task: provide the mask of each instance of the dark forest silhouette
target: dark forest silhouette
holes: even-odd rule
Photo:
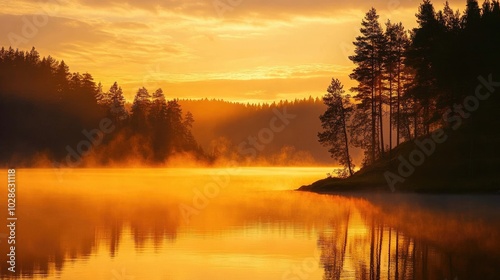
[[[342,100],[329,89],[323,100],[328,107],[321,120],[324,130],[319,136],[319,141],[331,148],[332,156],[349,170],[353,160],[346,151],[353,147],[363,148],[364,154],[363,166],[369,166],[378,161],[395,157],[393,149],[404,142],[410,142],[429,135],[437,129],[453,130],[465,123],[459,137],[466,142],[456,146],[455,152],[458,162],[467,156],[491,145],[482,146],[484,138],[496,139],[496,135],[499,103],[495,92],[500,80],[500,1],[485,1],[481,7],[476,0],[468,0],[464,13],[453,10],[446,1],[443,11],[436,11],[430,0],[424,0],[416,14],[418,26],[408,33],[400,23],[385,22],[385,30],[379,22],[379,17],[374,7],[367,12],[358,36],[354,42],[355,52],[349,58],[356,66],[350,77],[359,83],[352,88],[354,105],[347,98],[343,102],[332,102],[332,98]],[[349,142],[344,144],[343,135],[345,130],[349,131]],[[339,117],[345,113],[349,117],[346,122]],[[335,89],[341,90],[342,85],[338,84]],[[469,113],[473,108],[474,114]]]
[[[95,82],[90,74],[71,73],[67,65],[50,57],[41,58],[36,50],[26,51],[1,48],[0,53],[0,125],[4,135],[0,140],[0,157],[3,165],[34,165],[40,158],[52,161],[57,166],[76,165],[86,156],[90,164],[126,163],[136,160],[146,163],[162,163],[175,155],[188,153],[210,161],[219,156],[248,161],[237,149],[240,142],[257,133],[272,116],[272,110],[286,108],[297,111],[299,116],[284,133],[276,134],[276,139],[258,154],[270,164],[281,164],[280,155],[293,153],[317,162],[318,157],[305,155],[312,141],[302,141],[306,136],[297,137],[297,131],[305,132],[319,124],[315,110],[323,105],[313,98],[269,104],[226,104],[220,106],[232,110],[239,107],[240,114],[233,122],[229,117],[217,124],[205,122],[206,126],[197,129],[213,128],[217,131],[200,145],[195,141],[194,116],[188,112],[184,114],[180,103],[191,104],[208,101],[191,101],[167,100],[161,88],[152,92],[145,88],[138,89],[132,104],[126,102],[121,88],[116,82],[107,90]],[[451,123],[443,119],[443,115],[452,120],[464,114],[454,106],[476,91],[479,76],[491,84],[499,77],[500,53],[496,50],[500,43],[500,6],[498,1],[485,1],[482,7],[475,1],[468,1],[465,12],[454,11],[447,2],[443,10],[436,12],[431,1],[423,1],[416,16],[419,26],[410,32],[406,31],[401,23],[386,22],[384,29],[379,22],[376,10],[371,8],[362,22],[361,33],[354,42],[355,52],[350,58],[356,66],[350,77],[359,83],[352,89],[353,99],[324,99],[328,109],[322,120],[325,130],[321,142],[329,148],[336,161],[347,166],[346,175],[351,174],[355,161],[366,167],[378,160],[394,157],[394,147],[402,143],[420,138],[441,127],[450,127]],[[489,100],[473,118],[466,120],[473,129],[462,132],[471,143],[475,141],[470,135],[479,135],[492,126],[496,103]],[[330,119],[340,115],[336,112],[344,114],[339,127]],[[205,108],[209,115],[228,111]],[[358,160],[360,150],[364,150],[364,160]],[[317,122],[308,121],[311,115]],[[102,131],[104,125],[111,132]],[[256,128],[251,132],[244,128]]]
[[[28,52],[10,48],[0,50],[0,92],[2,117],[0,123],[6,134],[1,140],[0,157],[4,165],[65,167],[101,165],[160,164],[174,157],[173,162],[177,163],[177,155],[191,155],[182,159],[196,160],[205,163],[222,163],[228,160],[236,160],[242,164],[287,165],[308,165],[329,162],[324,149],[315,141],[314,132],[321,126],[317,118],[325,107],[319,98],[308,98],[259,104],[230,102],[216,99],[184,100],[167,100],[161,88],[151,93],[145,88],[139,88],[133,100],[127,101],[121,88],[116,82],[106,91],[102,85],[95,82],[90,74],[71,73],[64,61],[59,62],[51,57],[42,58],[34,48]],[[260,130],[269,126],[269,122],[275,115],[274,110],[290,112],[301,117],[289,123],[286,129],[275,134],[271,143],[266,143],[265,148],[254,154],[242,152],[237,146],[252,136],[258,136]],[[102,120],[108,120],[109,132],[100,130]],[[93,142],[91,146],[81,145],[82,141]],[[297,131],[303,132],[305,136],[295,137]]]
[[[189,152],[198,157],[204,157],[203,152],[196,142],[190,131],[195,117],[190,113],[183,114],[181,107],[176,99],[168,101],[160,88],[151,94],[144,87],[138,90],[130,112],[125,107],[126,102],[122,90],[116,82],[106,92],[100,83],[96,84],[90,74],[70,73],[68,65],[63,61],[58,61],[49,56],[42,59],[34,47],[30,52],[1,48],[0,53],[0,125],[3,135],[0,139],[0,159],[9,164],[19,164],[32,165],[34,160],[42,156],[51,160],[58,166],[75,166],[81,163],[84,156],[92,153],[98,163],[118,162],[133,159],[148,163],[163,162],[174,154]],[[103,123],[106,131],[102,131]]]

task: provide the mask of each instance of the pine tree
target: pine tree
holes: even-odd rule
[[[424,0],[419,9],[419,13],[416,14],[419,26],[413,30],[412,37],[412,42],[409,48],[407,62],[411,67],[415,69],[415,77],[413,86],[410,90],[413,97],[418,103],[415,104],[415,114],[422,114],[422,133],[429,134],[431,118],[430,112],[434,111],[434,94],[437,90],[435,67],[435,58],[439,56],[436,53],[439,49],[437,42],[439,42],[440,28],[433,5],[429,0]],[[415,134],[415,138],[419,132],[418,126],[418,122],[414,128]]]
[[[66,65],[63,59],[58,65],[55,74],[55,83],[57,94],[57,96],[60,102],[63,98],[65,98],[69,90],[68,82],[71,77],[71,74],[70,74],[68,65]]]
[[[406,51],[410,43],[407,33],[401,23],[393,24],[389,21],[386,25],[386,30],[385,34],[387,42],[385,66],[385,70],[388,74],[389,88],[389,101],[390,115],[389,119],[390,125],[390,137],[389,135],[390,143],[389,148],[392,149],[392,135],[393,127],[396,127],[396,145],[399,145],[401,137],[400,128],[401,130],[401,102],[404,91],[405,77],[404,73],[405,67]],[[393,99],[393,94],[395,95]]]
[[[152,95],[151,110],[150,108],[149,121],[152,132],[152,145],[154,152],[154,156],[155,160],[159,162],[164,160],[168,156],[169,148],[171,144],[170,135],[171,137],[171,132],[169,124],[167,117],[167,103],[165,97],[161,88],[158,88]]]
[[[478,27],[481,17],[481,9],[478,4],[477,0],[467,0],[466,9],[464,13],[464,15],[462,19],[463,27],[466,29],[475,29]]]
[[[460,14],[458,10],[455,13],[453,10],[450,6],[448,1],[446,1],[443,10],[438,12],[437,17],[438,19],[448,32],[457,33],[460,31],[461,27],[461,23]]]
[[[193,115],[192,113],[188,111],[185,115],[183,125],[186,127],[190,129],[193,127],[194,119]]]
[[[355,127],[359,132],[354,134],[362,135],[361,130],[366,131],[363,125],[371,125],[371,132],[369,138],[372,141],[356,141],[362,148],[370,151],[369,156],[366,162],[371,164],[377,157],[377,146],[379,151],[381,150],[378,139],[383,140],[383,135],[378,136],[382,130],[381,121],[378,125],[376,120],[381,120],[382,108],[382,80],[383,46],[385,39],[382,30],[378,21],[379,16],[373,7],[366,15],[362,22],[361,35],[357,37],[354,43],[355,47],[355,55],[348,57],[357,65],[350,77],[358,82],[358,86],[350,89],[357,93],[354,97],[358,102],[356,113],[356,119],[360,120],[364,120]],[[376,131],[378,127],[381,131]]]
[[[133,130],[142,134],[146,133],[148,130],[148,122],[147,122],[150,109],[151,105],[151,96],[145,87],[143,87],[138,89],[133,102],[131,110],[131,115],[130,119]]]
[[[436,98],[436,109],[442,112],[448,108],[449,104],[459,102],[464,91],[461,84],[456,80],[463,80],[464,71],[457,71],[463,67],[462,60],[456,58],[461,57],[462,48],[459,39],[461,31],[461,23],[459,11],[454,12],[447,1],[443,10],[437,13],[437,18],[440,29],[437,38],[438,42],[434,59],[434,67],[436,78],[436,86],[438,90],[438,95]]]
[[[167,118],[167,103],[165,97],[161,88],[159,88],[152,94],[152,98],[150,114],[150,121],[153,123],[161,122],[165,122]]]
[[[125,100],[122,89],[118,86],[117,82],[114,82],[107,94],[107,96],[108,114],[115,123],[121,123],[125,121],[128,117],[128,113],[125,107]]]
[[[354,166],[349,151],[349,143],[347,129],[348,131],[347,125],[353,111],[353,107],[350,101],[350,96],[345,94],[342,83],[337,79],[333,79],[327,90],[328,93],[323,97],[323,101],[327,108],[324,114],[320,115],[320,119],[322,124],[323,132],[318,133],[319,142],[324,146],[330,148],[329,151],[332,157],[345,167],[350,175],[352,175]]]
[[[174,151],[178,151],[182,149],[184,136],[183,118],[182,113],[182,109],[177,100],[175,99],[167,102],[167,120],[169,128],[171,135],[171,147]]]
[[[101,82],[99,82],[96,89],[96,93],[94,97],[96,101],[96,103],[100,106],[105,106],[106,104],[106,96],[107,96],[103,91],[103,87]]]
[[[185,115],[183,123],[185,150],[190,150],[195,149],[197,148],[197,144],[195,139],[192,133],[193,123],[195,122],[194,117],[192,113],[188,111]]]

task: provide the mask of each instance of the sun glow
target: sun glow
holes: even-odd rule
[[[0,32],[0,45],[7,46],[12,45],[8,35],[14,33],[25,38],[17,47],[27,49],[34,45],[41,53],[62,59],[72,67],[72,71],[89,72],[106,87],[118,80],[130,102],[137,88],[145,86],[153,90],[160,87],[179,98],[212,97],[244,102],[270,102],[292,97],[322,96],[332,75],[339,76],[348,88],[353,85],[347,77],[353,65],[346,57],[352,49],[351,42],[358,32],[360,19],[373,3],[351,5],[346,2],[335,7],[310,4],[307,9],[301,4],[288,2],[279,7],[262,3],[251,4],[245,3],[220,18],[213,6],[203,2],[190,1],[189,4],[131,1],[125,4],[109,0],[100,2],[90,1],[50,1],[46,3],[23,1],[4,3]],[[414,25],[413,14],[405,11],[410,8],[403,3],[396,7],[382,8],[383,21],[390,16],[392,20],[402,20],[409,29]],[[47,23],[35,25],[29,15],[35,14],[48,15]],[[31,32],[28,37],[23,35],[23,30]],[[279,14],[274,9],[282,11],[285,6],[287,11]]]

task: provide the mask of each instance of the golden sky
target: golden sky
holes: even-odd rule
[[[358,34],[361,20],[366,12],[373,6],[378,10],[383,24],[389,18],[394,22],[402,21],[407,29],[416,26],[415,17],[420,0],[375,0],[371,1],[351,0],[156,0],[18,0],[14,1],[0,0],[0,45],[29,49],[34,45],[43,56],[50,55],[69,64],[72,72],[89,72],[108,89],[115,80],[124,88],[125,94],[130,101],[139,86],[145,86],[151,91],[161,86],[169,98],[220,98],[233,101],[256,102],[322,96],[333,76],[339,78],[349,88],[355,84],[347,78],[353,66],[347,57],[353,52],[352,42]],[[452,8],[464,10],[465,1],[451,1]],[[442,9],[442,3],[436,1],[436,9]]]

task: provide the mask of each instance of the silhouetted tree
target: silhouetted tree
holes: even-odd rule
[[[0,140],[0,159],[29,165],[31,160],[35,155],[43,153],[54,159],[62,159],[68,153],[67,148],[81,141],[83,128],[98,127],[98,121],[103,117],[94,99],[96,87],[90,74],[82,75],[78,73],[70,74],[68,66],[63,62],[59,63],[49,56],[41,59],[37,51],[33,48],[28,52],[18,50],[1,48],[0,56],[0,128],[10,132]]]
[[[203,151],[199,148],[190,131],[193,119],[192,114],[187,121],[182,121],[182,110],[176,101],[170,102],[169,109],[160,88],[154,93],[152,103],[145,87],[139,90],[132,108],[132,116],[130,122],[123,92],[116,81],[107,92],[103,92],[101,84],[96,85],[90,73],[71,73],[67,64],[63,61],[59,62],[48,55],[42,59],[34,47],[28,53],[20,50],[0,48],[0,130],[8,132],[5,137],[0,137],[0,160],[6,165],[14,164],[20,166],[33,164],[32,160],[41,154],[57,162],[70,159],[72,163],[83,158],[94,148],[98,150],[95,155],[103,154],[102,162],[125,159],[128,155],[141,148],[133,146],[139,143],[144,147],[141,160],[149,161],[154,153],[154,159],[160,161],[167,159],[169,150],[179,150],[192,152],[203,157]],[[119,127],[110,135],[97,137],[95,128],[99,128],[105,117],[112,120],[111,126]],[[88,138],[96,146],[90,147],[80,145]],[[169,140],[175,131],[178,135],[176,144]]]
[[[463,15],[451,8],[447,1],[442,10],[436,12],[430,0],[423,0],[416,15],[418,24],[411,33],[411,39],[407,35],[402,25],[387,22],[385,32],[381,30],[375,9],[371,9],[362,21],[361,36],[357,37],[355,43],[355,55],[348,57],[357,65],[350,77],[358,82],[358,86],[352,89],[356,103],[350,126],[351,143],[356,147],[361,147],[365,153],[364,164],[368,164],[384,154],[383,146],[384,136],[383,123],[384,104],[388,104],[389,112],[389,129],[385,131],[389,136],[389,148],[392,149],[392,134],[395,127],[397,145],[402,139],[412,140],[442,126],[443,115],[450,110],[457,117],[462,117],[456,106],[477,90],[478,76],[500,76],[500,53],[497,48],[500,43],[500,2],[487,0],[480,6],[476,0],[468,0]],[[486,106],[485,112],[477,115],[493,115],[495,105],[490,101]],[[473,137],[467,137],[463,140],[473,142]],[[474,128],[481,127],[483,123],[475,123]]]
[[[149,93],[146,88],[142,87],[143,88],[139,88],[135,96],[131,111],[131,115],[130,119],[132,128],[134,131],[139,133],[144,134],[148,131],[148,122],[147,122],[150,109],[151,105],[151,97]]]
[[[453,10],[450,6],[448,1],[446,1],[443,10],[438,12],[437,17],[441,25],[445,27],[447,32],[455,33],[455,34],[460,32],[461,26],[460,12],[457,10],[458,11],[453,11]]]
[[[171,143],[170,147],[172,148],[172,152],[181,151],[183,146],[184,134],[183,119],[181,107],[176,99],[167,102],[167,119],[168,123],[171,133],[171,140],[170,138]]]
[[[122,89],[118,85],[116,81],[110,88],[106,96],[106,101],[104,102],[108,108],[108,113],[112,120],[116,123],[121,123],[127,119],[129,115],[125,107],[125,103],[126,101],[123,95]]]
[[[184,132],[184,137],[185,145],[187,149],[198,149],[197,144],[195,139],[192,133],[193,123],[195,122],[194,117],[192,113],[188,111],[185,115],[184,118],[183,124]]]
[[[350,117],[353,111],[353,107],[350,102],[350,95],[346,95],[341,82],[337,79],[333,79],[327,90],[328,93],[323,97],[323,101],[327,108],[324,114],[320,115],[320,119],[322,124],[323,132],[318,133],[319,142],[323,145],[330,148],[329,151],[332,157],[338,161],[341,165],[345,167],[350,175],[352,175],[354,166],[349,151],[349,144],[347,128]]]
[[[431,120],[431,112],[434,112],[435,106],[435,95],[437,88],[436,83],[435,61],[436,53],[439,53],[439,46],[438,46],[440,31],[440,25],[437,19],[433,4],[428,0],[424,0],[420,6],[419,11],[416,16],[419,26],[413,30],[412,37],[412,42],[409,48],[407,63],[416,70],[414,82],[410,90],[414,100],[418,102],[414,105],[415,114],[421,114],[423,120],[422,129],[422,133],[429,133]],[[416,138],[419,133],[418,127],[414,127]]]
[[[466,9],[464,15],[462,19],[463,25],[465,29],[476,29],[478,26],[480,22],[481,16],[481,9],[479,6],[478,2],[475,0],[467,0]],[[486,7],[489,8],[489,4],[486,4]]]
[[[152,146],[155,152],[154,156],[156,161],[162,161],[168,156],[170,139],[172,132],[167,117],[167,103],[164,95],[162,89],[157,89],[152,95],[152,99],[151,108],[149,116],[149,121],[151,125],[152,131]]]
[[[382,98],[381,97],[382,87],[381,78],[382,80],[381,66],[383,62],[383,52],[385,37],[378,21],[379,16],[373,7],[366,15],[362,22],[361,35],[357,37],[354,43],[355,47],[355,55],[348,57],[357,65],[350,76],[358,82],[358,86],[352,88],[351,90],[357,93],[354,97],[358,102],[356,112],[356,119],[364,120],[354,125],[354,136],[359,137],[365,137],[366,129],[364,126],[371,125],[371,131],[368,140],[364,140],[356,141],[361,147],[370,151],[367,161],[369,163],[374,161],[377,157],[377,145],[380,151],[377,130],[377,122],[379,114],[382,114],[381,107]]]

